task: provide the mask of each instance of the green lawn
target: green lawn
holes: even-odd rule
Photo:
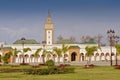
[[[0,73],[0,80],[120,80],[120,70],[117,70],[112,67],[104,66],[106,67],[96,67],[89,69],[85,69],[82,67],[77,66],[75,70],[75,73],[63,74],[43,75],[29,75],[22,73],[24,72],[20,72],[18,73],[19,72],[9,73]]]

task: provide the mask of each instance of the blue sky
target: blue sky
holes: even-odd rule
[[[77,37],[76,38],[76,40],[79,41],[82,36],[87,36],[85,35],[94,36],[100,34],[104,36],[103,42],[107,42],[107,36],[106,31],[110,29],[114,29],[116,33],[116,34],[120,36],[120,1],[118,0],[0,0],[0,41],[3,42],[5,41],[6,43],[10,44],[14,42],[16,40],[22,38],[20,37],[24,37],[28,39],[34,39],[38,41],[38,42],[42,42],[44,39],[44,25],[48,14],[48,10],[50,10],[52,18],[53,24],[54,22],[55,34],[55,42],[59,35],[63,35],[62,36],[67,38],[71,36]]]

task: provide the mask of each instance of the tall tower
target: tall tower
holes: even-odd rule
[[[52,45],[54,42],[54,27],[52,26],[54,26],[52,22],[50,12],[48,12],[48,16],[45,24],[45,37],[46,45]]]

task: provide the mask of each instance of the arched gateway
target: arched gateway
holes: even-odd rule
[[[72,61],[80,61],[80,57],[79,52],[80,54],[80,48],[77,46],[71,46],[69,50],[69,60]]]
[[[77,55],[74,51],[71,55],[71,61],[76,61],[76,57]]]

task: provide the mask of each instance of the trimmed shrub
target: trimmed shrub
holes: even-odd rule
[[[68,68],[51,68],[45,69],[47,68],[41,69],[26,69],[24,70],[25,74],[39,75],[43,75],[56,74],[62,74],[69,73],[73,73],[75,69],[70,67]]]
[[[29,63],[20,63],[20,65],[29,65]]]
[[[0,72],[8,72],[6,73],[11,72],[22,72],[22,70],[21,69],[11,68],[0,68]]]
[[[48,74],[48,69],[24,69],[24,73],[26,74],[30,74],[35,75],[35,74],[39,75],[43,75]]]
[[[37,65],[33,65],[32,68],[39,68],[41,66]]]
[[[45,64],[49,67],[47,68],[51,68],[55,67],[55,64],[53,60],[47,60]]]

